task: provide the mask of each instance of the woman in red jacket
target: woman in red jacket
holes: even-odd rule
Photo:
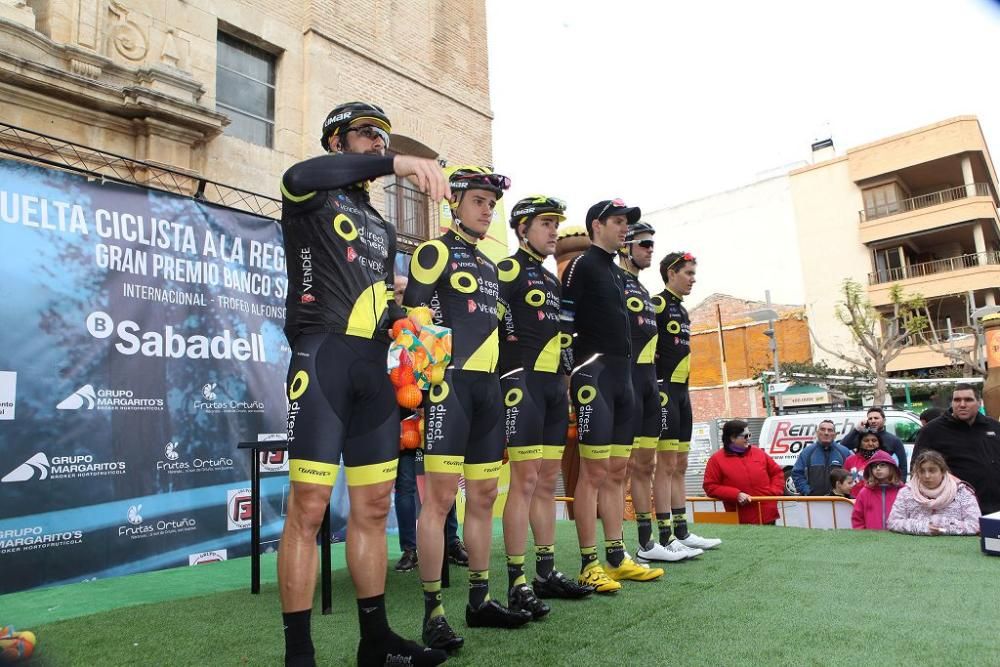
[[[751,502],[751,496],[773,496],[782,495],[784,491],[784,475],[780,466],[760,448],[752,446],[749,441],[750,434],[745,421],[732,420],[725,423],[722,430],[723,447],[709,459],[704,476],[704,490],[709,496],[723,500],[726,511],[738,511],[740,524],[774,524],[779,516],[776,501]]]

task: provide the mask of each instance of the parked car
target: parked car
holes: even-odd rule
[[[768,417],[763,423],[758,445],[784,469],[786,494],[793,495],[797,494],[791,476],[791,471],[801,451],[815,440],[816,429],[821,420],[832,420],[837,430],[838,442],[868,415],[865,407],[855,410],[846,410],[788,414]],[[886,418],[886,430],[901,438],[907,453],[907,458],[911,457],[916,435],[921,426],[918,416],[912,412],[890,408],[885,410]]]

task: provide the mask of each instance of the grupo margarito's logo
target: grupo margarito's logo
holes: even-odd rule
[[[0,482],[18,482],[31,480],[37,475],[39,480],[44,480],[48,478],[49,472],[49,462],[47,457],[44,453],[40,452],[34,455],[2,478]]]
[[[54,456],[50,458],[43,452],[38,452],[0,479],[0,483],[19,482],[67,479],[74,479],[125,474],[127,464],[123,461],[99,461],[92,455]]]
[[[190,566],[214,563],[228,560],[227,559],[227,549],[218,549],[195,554],[189,554],[189,564]]]
[[[95,389],[92,384],[85,384],[57,404],[57,410],[77,410],[81,409],[92,410],[164,410],[164,399],[136,397],[133,391],[128,389],[109,389],[105,388]]]
[[[182,459],[181,444],[177,441],[169,441],[164,448],[164,456],[166,460],[160,460],[156,462],[156,471],[165,471],[169,474],[185,473],[231,471],[234,467],[234,460],[228,457],[208,458],[195,457]]]
[[[128,356],[140,355],[144,357],[231,360],[267,363],[266,353],[263,336],[259,333],[250,333],[248,338],[239,337],[226,328],[220,334],[212,336],[197,332],[186,335],[181,333],[171,325],[163,325],[162,329],[144,331],[140,324],[131,320],[122,320],[116,324],[110,315],[102,311],[94,311],[86,317],[86,327],[91,336],[98,339],[116,338],[113,348],[120,354]]]
[[[142,504],[129,505],[126,514],[126,524],[118,526],[118,537],[128,537],[133,540],[192,531],[197,528],[197,520],[188,516],[180,519],[159,519],[155,521],[145,522],[141,514]]]
[[[57,532],[47,532],[44,527],[35,525],[0,531],[0,555],[49,548],[72,545],[82,543],[84,534],[82,530],[69,530]]]

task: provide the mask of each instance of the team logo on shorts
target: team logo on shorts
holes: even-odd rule
[[[590,385],[584,385],[577,391],[577,399],[579,404],[586,405],[593,401],[597,394],[596,388]]]
[[[437,385],[432,385],[429,393],[431,401],[434,403],[440,403],[448,396],[450,389],[447,382],[442,382]]]
[[[523,399],[523,391],[519,388],[512,388],[505,394],[505,404],[508,408],[516,405]]]
[[[305,392],[309,383],[309,377],[307,372],[303,370],[299,370],[295,375],[289,387],[289,399],[293,401],[299,399]]]

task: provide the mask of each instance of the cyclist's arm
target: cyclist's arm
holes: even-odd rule
[[[579,270],[579,265],[583,255],[579,255],[568,264],[563,274],[561,294],[560,319],[560,332],[572,337],[575,332],[575,321],[577,304],[584,292],[584,277]],[[562,349],[562,358],[564,370],[570,372],[573,365],[573,350],[570,345]]]
[[[448,251],[446,246],[438,240],[432,240],[422,244],[416,249],[410,264],[410,272],[408,284],[404,293],[403,304],[405,308],[410,309],[421,306],[429,306],[435,291],[439,279],[444,271],[447,260]]]
[[[340,153],[323,155],[300,162],[288,169],[282,177],[281,190],[286,199],[297,201],[311,197],[316,191],[331,190],[370,180],[393,173],[394,156],[385,156],[362,154]]]

